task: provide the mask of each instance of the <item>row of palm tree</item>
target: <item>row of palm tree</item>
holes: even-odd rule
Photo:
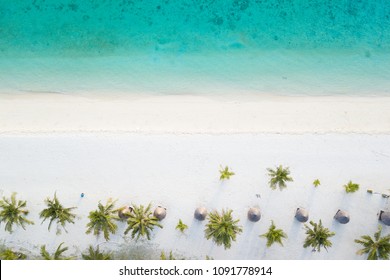
[[[235,241],[237,234],[241,232],[241,228],[237,224],[239,220],[233,220],[231,216],[231,211],[225,211],[220,216],[217,212],[210,215],[209,223],[206,228],[205,233],[207,239],[212,239],[218,245],[224,245],[225,249],[230,247],[232,241]],[[365,235],[354,241],[364,247],[356,253],[360,255],[367,254],[367,260],[388,260],[390,257],[390,234],[383,237],[381,235],[382,229],[380,225],[373,238],[369,235]],[[313,251],[320,251],[322,246],[326,250],[333,245],[329,239],[336,234],[323,227],[321,220],[318,224],[314,222],[310,222],[311,227],[305,225],[307,235],[303,247],[312,247]],[[283,247],[283,239],[288,238],[282,229],[277,229],[272,220],[271,225],[267,232],[259,237],[267,238],[267,247],[271,247],[274,243],[278,243]],[[45,260],[70,260],[77,258],[74,256],[63,256],[69,247],[64,247],[62,242],[52,254],[47,251],[45,245],[41,246],[40,253],[41,257]],[[89,246],[86,253],[82,253],[82,259],[87,260],[109,260],[113,259],[112,253],[101,252],[99,246],[95,248]],[[0,259],[5,260],[18,260],[27,259],[27,254],[7,249],[0,251]],[[162,251],[160,257],[161,260],[176,260],[171,251],[168,256]],[[209,256],[205,259],[211,259]]]
[[[205,227],[205,238],[210,239],[218,245],[223,245],[225,249],[230,248],[233,242],[242,231],[242,227],[238,225],[239,220],[234,220],[232,216],[232,210],[224,210],[220,214],[217,210],[208,214],[208,222]],[[102,232],[105,240],[109,240],[111,234],[115,234],[118,227],[115,221],[119,220],[118,212],[123,210],[123,208],[115,209],[115,201],[109,199],[105,206],[99,201],[97,210],[91,211],[88,217],[90,221],[87,225],[87,234],[94,233],[98,238]],[[140,237],[145,237],[149,240],[154,227],[162,227],[158,219],[153,215],[150,203],[147,207],[134,205],[131,208],[132,211],[122,213],[128,225],[124,233],[125,235],[131,232],[131,237],[137,241]],[[5,229],[11,233],[14,224],[19,225],[24,229],[26,224],[33,224],[33,222],[26,219],[28,211],[24,209],[26,206],[26,201],[21,201],[16,199],[16,194],[13,192],[10,199],[4,198],[0,202],[0,221],[5,223]],[[50,219],[48,231],[54,221],[66,231],[65,227],[66,223],[74,223],[75,215],[71,212],[75,207],[66,208],[62,206],[55,193],[53,200],[48,198],[44,201],[48,207],[39,214],[43,221]],[[328,239],[336,234],[322,226],[321,219],[318,224],[312,221],[308,222],[312,227],[305,225],[306,233],[307,237],[304,243],[304,247],[311,247],[316,251],[320,251],[323,246],[326,250],[333,245]],[[360,254],[369,253],[368,259],[376,257],[380,258],[387,257],[390,251],[390,235],[380,238],[381,229],[374,235],[374,239],[366,235],[355,242],[366,246],[358,252]],[[288,237],[281,229],[277,229],[272,220],[269,231],[260,236],[266,238],[268,247],[275,243],[283,244],[282,240]],[[184,232],[188,227],[180,219],[175,229]],[[44,246],[41,249],[42,256],[49,258]],[[373,247],[377,253],[372,253],[371,247]],[[61,244],[57,250],[61,250]]]
[[[269,179],[269,184],[270,188],[274,190],[278,188],[281,190],[285,189],[287,186],[287,182],[292,182],[293,178],[290,176],[290,172],[289,167],[284,167],[280,165],[274,168],[267,168]],[[220,171],[219,169],[220,175],[220,180],[229,180],[231,176],[236,174],[227,166],[223,168],[221,165]],[[356,192],[359,188],[359,184],[354,183],[350,180],[347,184],[343,185],[347,193]],[[312,186],[317,187],[321,185],[320,179],[315,179]]]
[[[49,253],[44,245],[40,247],[40,257],[44,260],[72,260],[78,258],[75,256],[65,256],[64,253],[70,249],[63,244],[65,243],[61,243],[56,249],[53,253]],[[88,248],[86,253],[81,253],[81,258],[85,260],[109,260],[113,259],[111,254],[113,253],[101,252],[98,245],[95,249],[91,244]],[[12,250],[8,248],[0,252],[0,259],[5,260],[17,260],[26,259],[27,255],[23,253]]]

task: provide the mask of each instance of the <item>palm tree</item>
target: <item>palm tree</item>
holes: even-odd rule
[[[74,257],[64,257],[62,254],[69,249],[68,248],[68,247],[61,248],[64,243],[61,243],[57,248],[53,255],[49,255],[51,254],[46,250],[46,246],[45,245],[41,246],[41,248],[40,253],[44,260],[71,260],[76,258]]]
[[[345,185],[344,186],[344,187],[347,193],[351,193],[356,192],[359,188],[359,184],[354,183],[351,181],[350,181]]]
[[[142,235],[142,237],[146,236],[149,241],[150,239],[150,235],[155,226],[162,228],[163,227],[159,222],[157,218],[152,214],[151,210],[151,203],[146,208],[142,205],[139,206],[133,205],[133,212],[129,214],[129,217],[127,221],[128,226],[124,233],[126,235],[131,230],[131,238],[138,240]]]
[[[286,186],[286,182],[289,181],[293,181],[293,180],[290,176],[289,178],[290,173],[289,168],[284,168],[281,164],[280,166],[276,168],[276,170],[269,168],[267,169],[270,179],[269,184],[272,189],[276,189],[278,186],[280,190],[282,190],[287,187]]]
[[[378,230],[374,235],[374,239],[367,235],[361,236],[361,239],[355,239],[354,241],[359,244],[361,244],[364,248],[356,252],[359,255],[368,254],[367,260],[376,260],[380,259],[385,260],[389,260],[390,256],[390,234],[383,237],[381,237],[382,228],[379,224]]]
[[[61,225],[63,229],[64,229],[66,233],[65,225],[68,221],[68,223],[73,223],[74,225],[74,220],[76,216],[72,213],[70,212],[74,209],[76,209],[76,207],[66,208],[64,208],[57,198],[55,193],[53,199],[47,198],[45,199],[45,203],[48,207],[46,208],[40,212],[40,218],[43,218],[42,224],[46,219],[50,219],[50,221],[48,227],[49,232],[53,221],[57,221],[57,226]],[[60,231],[57,227],[57,235],[58,233],[59,235]]]
[[[90,245],[88,249],[88,254],[82,254],[82,259],[87,260],[111,260],[112,258],[112,254],[108,253],[100,252],[99,247],[98,245],[96,249],[95,249]]]
[[[181,233],[185,233],[184,232],[188,227],[187,225],[183,223],[181,219],[179,219],[179,221],[176,227],[176,229],[180,231]]]
[[[229,167],[227,165],[224,169],[221,165],[221,168],[219,172],[220,172],[220,180],[229,180],[231,176],[235,175],[235,173],[231,171],[229,171]]]
[[[27,256],[25,254],[11,250],[12,249],[5,249],[4,251],[0,252],[0,259],[3,260],[23,260],[27,258]]]
[[[171,250],[168,257],[167,257],[164,252],[165,251],[162,251],[160,256],[160,260],[176,260],[176,257],[175,259],[172,253],[172,252]]]
[[[276,226],[275,226],[273,221],[271,221],[271,225],[266,233],[262,235],[259,236],[267,238],[267,247],[270,247],[274,242],[278,243],[283,246],[282,240],[283,238],[287,238],[287,236],[282,229],[276,229]]]
[[[16,193],[12,193],[11,198],[9,199],[5,197],[0,201],[0,209],[1,207],[0,216],[0,223],[5,221],[5,230],[12,234],[13,230],[13,225],[15,224],[22,227],[25,231],[25,225],[31,225],[35,223],[25,218],[28,215],[29,211],[25,209],[26,205],[26,201],[18,200],[16,198]]]
[[[231,248],[231,243],[236,240],[236,235],[242,232],[242,227],[238,225],[239,220],[234,220],[231,214],[233,210],[226,210],[228,211],[223,210],[221,215],[216,211],[211,212],[208,217],[208,222],[205,229],[205,236],[207,240],[212,239],[218,246],[223,245],[225,249]]]
[[[104,207],[99,201],[98,205],[98,209],[90,212],[88,217],[90,221],[87,225],[87,229],[86,234],[90,234],[91,232],[98,237],[103,230],[105,240],[109,240],[110,233],[115,234],[117,229],[117,224],[113,221],[118,220],[118,216],[114,214],[119,210],[114,210],[115,205],[115,201],[109,199]]]
[[[313,182],[313,186],[315,187],[319,187],[317,186],[321,185],[320,180],[319,179],[315,179]]]
[[[318,224],[312,221],[310,221],[310,225],[314,228],[312,228],[305,224],[307,238],[306,236],[306,238],[303,246],[304,248],[311,247],[313,248],[313,251],[317,251],[317,249],[319,253],[322,246],[323,247],[327,250],[327,248],[332,246],[332,242],[327,239],[335,235],[335,233],[334,232],[330,232],[328,228],[323,227],[321,219]]]

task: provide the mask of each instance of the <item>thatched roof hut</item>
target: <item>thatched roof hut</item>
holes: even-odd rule
[[[348,212],[346,211],[341,210],[339,209],[336,213],[334,217],[334,219],[336,219],[339,223],[343,224],[347,224],[350,220],[350,216]]]
[[[390,226],[390,211],[380,211],[379,216],[379,220],[383,223],[388,226]]]
[[[207,209],[204,207],[199,207],[195,210],[194,214],[194,218],[200,221],[206,220],[205,219],[207,215]]]
[[[166,208],[162,207],[163,206],[158,206],[155,210],[153,214],[159,221],[163,220],[166,216]]]
[[[259,208],[257,207],[251,207],[248,211],[248,215],[247,213],[248,219],[252,222],[256,222],[260,220],[261,218],[261,213]]]
[[[307,222],[309,218],[309,214],[307,210],[303,208],[297,208],[296,212],[295,217],[298,221],[304,223],[302,222]]]
[[[129,215],[133,210],[134,209],[130,206],[125,206],[121,207],[118,211],[118,215],[121,220],[127,220],[129,216]]]

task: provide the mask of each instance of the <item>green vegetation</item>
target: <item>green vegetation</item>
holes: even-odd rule
[[[303,246],[304,248],[311,247],[313,248],[313,251],[317,251],[320,252],[321,247],[324,247],[326,251],[328,249],[327,248],[332,246],[332,242],[327,239],[335,235],[335,233],[334,232],[330,232],[328,228],[323,227],[321,219],[318,224],[312,221],[310,221],[310,226],[311,224],[312,228],[307,225],[305,225],[306,231],[306,235],[307,235]]]
[[[262,235],[259,236],[267,239],[267,247],[269,247],[276,242],[283,246],[282,239],[288,238],[287,237],[287,236],[282,229],[277,229],[273,221],[271,221],[271,225],[266,233]]]
[[[185,230],[189,228],[188,227],[187,225],[183,223],[181,219],[179,219],[179,221],[175,229],[179,230],[181,233],[184,233]]]
[[[64,208],[57,198],[55,193],[53,199],[47,198],[45,201],[46,206],[47,204],[47,208],[46,208],[40,212],[40,218],[43,218],[42,224],[45,220],[50,219],[50,221],[48,227],[49,232],[53,221],[57,221],[57,225],[61,225],[61,226],[65,231],[66,233],[65,224],[68,223],[73,223],[74,225],[74,220],[76,216],[72,213],[71,213],[73,209],[77,208],[76,207],[66,208]],[[59,235],[60,231],[57,227],[57,235],[58,233]]]
[[[320,186],[321,184],[320,180],[319,179],[315,179],[313,182],[313,186],[316,187]]]
[[[229,171],[229,167],[227,165],[224,169],[221,165],[221,168],[219,172],[220,172],[220,180],[229,180],[231,176],[235,175],[235,173],[231,171]]]
[[[343,186],[345,189],[347,193],[352,193],[357,191],[358,189],[359,191],[359,184],[354,183],[351,181],[350,181],[345,185]]]
[[[13,225],[21,226],[25,231],[25,226],[35,224],[26,218],[29,212],[29,211],[25,209],[26,205],[26,201],[18,200],[16,198],[16,193],[12,193],[11,198],[9,199],[5,197],[0,201],[0,224],[5,221],[5,230],[12,234],[13,230]]]
[[[242,227],[238,225],[239,220],[233,220],[232,215],[232,210],[223,211],[221,215],[216,211],[211,212],[208,216],[208,223],[206,224],[205,235],[206,239],[212,239],[218,246],[223,245],[225,249],[231,248],[232,241],[236,241],[236,235],[242,232]]]
[[[4,250],[0,252],[0,260],[23,260],[27,258],[28,257],[24,254],[20,252],[17,252],[7,248],[7,249]]]
[[[139,206],[133,205],[133,212],[130,213],[127,221],[128,225],[127,229],[125,231],[125,236],[131,230],[131,236],[134,240],[134,237],[137,241],[141,236],[144,237],[146,236],[149,241],[151,233],[155,226],[162,228],[162,226],[159,222],[157,218],[152,214],[151,210],[151,203],[146,208],[142,205]]]
[[[105,240],[109,240],[110,233],[115,234],[117,230],[117,226],[115,222],[119,218],[115,214],[118,210],[114,210],[115,202],[110,198],[105,206],[103,206],[100,201],[98,204],[98,209],[90,212],[88,217],[90,221],[87,225],[87,229],[86,233],[88,234],[92,233],[98,237],[99,237],[101,232],[103,232]]]
[[[167,257],[164,252],[165,251],[162,251],[160,256],[160,260],[175,260],[177,259],[173,257],[172,251],[171,250],[167,259]]]
[[[289,176],[290,174],[289,167],[285,168],[281,165],[275,169],[268,168],[267,170],[270,178],[269,183],[271,189],[276,189],[278,186],[280,190],[282,190],[287,187],[285,182],[293,181],[293,179]]]
[[[112,255],[109,253],[100,252],[99,247],[98,245],[96,249],[95,249],[90,245],[88,249],[88,253],[86,254],[82,254],[82,259],[87,260],[110,260],[112,259]]]
[[[57,248],[55,252],[51,255],[50,254],[46,249],[46,247],[45,245],[41,246],[41,248],[40,253],[44,260],[71,260],[76,258],[74,257],[66,257],[62,254],[68,250],[68,247],[61,248],[64,243],[61,243]]]
[[[356,251],[358,255],[368,254],[367,260],[389,260],[390,254],[390,234],[389,234],[381,238],[382,228],[379,224],[378,231],[374,234],[374,238],[368,235],[361,236],[361,239],[355,239],[354,241],[359,244],[363,246],[363,249]]]

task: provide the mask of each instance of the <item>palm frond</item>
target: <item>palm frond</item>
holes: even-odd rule
[[[41,246],[41,248],[40,253],[44,260],[71,260],[75,258],[73,257],[64,257],[63,254],[65,252],[68,250],[68,247],[61,248],[64,243],[61,243],[57,248],[55,252],[51,256],[50,253],[46,250],[46,246],[45,245]]]
[[[283,239],[287,238],[287,236],[282,229],[277,229],[273,221],[271,221],[271,225],[266,233],[259,236],[262,237],[267,238],[267,247],[269,247],[276,242],[283,246]]]
[[[229,167],[227,165],[224,169],[221,165],[221,168],[219,172],[220,172],[220,180],[229,180],[231,176],[235,175],[235,173],[231,171],[229,171]]]
[[[228,211],[223,210],[221,214],[217,211],[211,212],[208,217],[208,222],[205,229],[205,235],[206,239],[212,239],[218,246],[223,245],[226,250],[231,247],[233,241],[235,241],[238,234],[242,232],[242,227],[238,225],[239,220],[233,220],[232,214],[232,210],[226,210]]]
[[[271,188],[272,189],[276,189],[278,186],[280,190],[282,190],[287,187],[286,182],[293,181],[293,179],[289,176],[290,172],[288,167],[284,168],[283,168],[282,164],[275,169],[267,168],[268,174],[269,178],[270,176],[269,184]]]
[[[141,237],[146,237],[149,241],[151,237],[151,233],[156,226],[162,228],[162,226],[159,222],[157,218],[155,217],[151,211],[151,203],[146,208],[142,205],[138,206],[133,204],[133,212],[129,214],[129,218],[127,220],[128,226],[124,233],[125,235],[131,232],[131,238],[137,240]]]
[[[51,227],[51,226],[53,222],[57,222],[57,224],[62,226],[61,227],[65,230],[66,233],[66,229],[65,227],[66,223],[73,223],[74,225],[74,219],[77,217],[71,211],[77,208],[75,207],[66,208],[62,206],[62,205],[59,201],[55,193],[53,199],[47,198],[45,199],[45,203],[48,207],[46,208],[40,212],[40,218],[44,219],[43,220],[42,223],[46,221],[47,219],[51,219],[50,220],[48,227],[49,232]],[[57,231],[58,234],[61,231]]]
[[[34,222],[27,219],[26,217],[29,213],[29,211],[25,209],[27,203],[26,201],[18,200],[16,198],[16,193],[12,193],[11,198],[9,199],[5,197],[0,201],[0,223],[5,221],[5,230],[12,234],[13,230],[13,224],[22,227],[25,231],[25,226],[34,224]]]
[[[390,257],[390,234],[381,238],[382,228],[379,224],[378,231],[374,233],[374,238],[368,235],[364,235],[359,238],[361,239],[355,239],[354,242],[363,246],[364,247],[356,252],[359,255],[367,254],[367,259],[370,260],[379,260],[377,259],[388,260]]]
[[[322,246],[326,250],[330,247],[332,246],[332,242],[327,239],[335,235],[335,233],[334,232],[330,232],[328,228],[323,227],[321,219],[318,224],[312,221],[309,222],[312,227],[305,225],[306,231],[306,235],[307,235],[303,246],[304,248],[311,247],[313,248],[313,251],[317,251],[320,252]]]
[[[90,245],[88,249],[88,254],[82,254],[82,258],[85,260],[110,260],[112,259],[112,255],[109,253],[100,252],[99,246],[95,249]]]
[[[119,219],[115,214],[118,210],[114,210],[115,203],[116,201],[109,199],[105,205],[101,204],[101,202],[98,203],[98,209],[90,212],[88,217],[90,221],[87,225],[87,229],[86,233],[88,234],[92,233],[98,237],[100,236],[101,232],[103,232],[104,239],[108,241],[110,237],[110,234],[115,234],[117,230],[117,226],[115,221]]]

